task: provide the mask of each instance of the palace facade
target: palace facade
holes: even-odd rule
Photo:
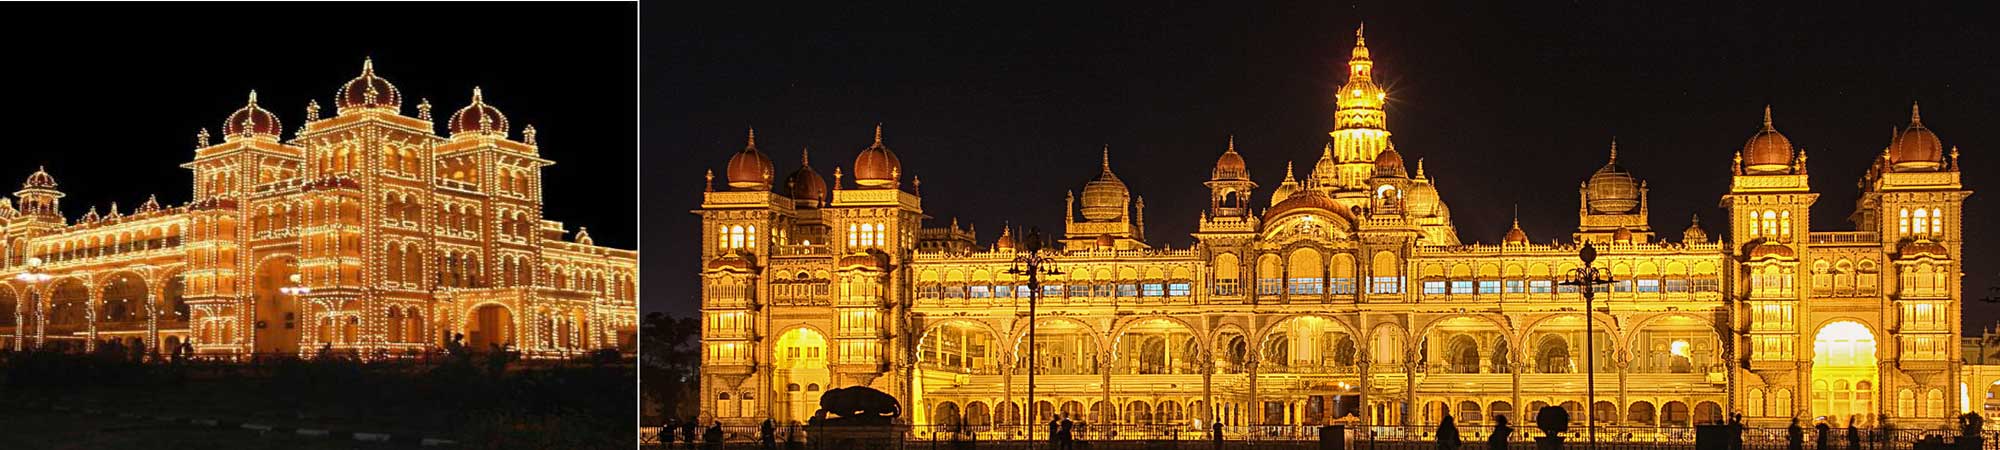
[[[404,94],[365,61],[360,74],[335,92],[335,114],[322,116],[316,99],[306,106],[303,126],[289,130],[250,93],[246,104],[226,117],[217,141],[203,128],[186,169],[193,171],[192,202],[169,207],[150,197],[128,213],[112,203],[102,212],[94,205],[82,217],[66,217],[56,177],[38,169],[11,198],[0,198],[0,332],[8,348],[91,350],[114,339],[127,348],[174,349],[186,343],[200,356],[280,354],[311,356],[325,348],[374,358],[439,349],[457,333],[476,351],[509,345],[531,358],[564,357],[606,347],[631,351],[636,332],[636,252],[594,245],[586,229],[571,230],[542,216],[543,157],[532,124],[514,134],[506,117],[473,87],[469,104],[451,115],[440,135],[427,98],[416,105],[417,116],[403,115]]]
[[[988,242],[957,225],[924,229],[925,205],[880,135],[827,184],[809,162],[781,182],[754,139],[728,162],[725,190],[709,189],[700,208],[704,295],[703,410],[724,421],[803,420],[815,413],[819,391],[864,384],[900,397],[918,425],[1045,423],[1056,412],[1092,424],[1191,425],[1202,421],[1241,425],[1430,425],[1449,415],[1470,426],[1551,406],[1569,409],[1574,420],[1643,428],[1683,427],[1740,412],[1754,425],[1782,426],[1792,418],[1872,421],[1884,414],[1912,427],[1943,424],[1965,407],[1960,341],[1961,204],[1970,193],[1961,185],[1956,156],[1913,114],[1861,180],[1864,191],[1847,225],[1810,223],[1815,200],[1805,156],[1779,131],[1768,107],[1733,160],[1730,189],[1720,200],[1730,226],[1715,235],[1695,223],[1672,231],[1652,228],[1648,183],[1620,162],[1614,141],[1600,170],[1580,176],[1577,229],[1564,235],[1532,235],[1515,224],[1497,244],[1462,243],[1436,181],[1397,149],[1386,126],[1385,91],[1372,81],[1372,56],[1358,32],[1327,143],[1318,160],[1262,191],[1232,143],[1223,149],[1206,184],[1212,194],[1191,248],[1156,247],[1145,235],[1145,201],[1127,190],[1106,151],[1097,176],[1071,197],[1053,258],[1063,273],[1042,277],[1037,315],[1029,317],[1027,277],[1011,274],[1024,247],[1013,229]],[[1599,287],[1590,313],[1573,280],[1586,244],[1613,281]],[[1594,361],[1596,402],[1586,399],[1585,373]]]

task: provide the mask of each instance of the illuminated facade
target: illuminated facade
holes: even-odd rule
[[[0,236],[5,258],[0,264],[0,330],[10,348],[90,349],[109,341],[152,349],[188,344],[201,355],[286,354],[310,356],[325,348],[371,356],[399,355],[441,348],[449,335],[462,333],[475,351],[508,344],[530,357],[560,357],[602,348],[630,349],[636,332],[636,252],[596,246],[582,227],[572,237],[560,222],[542,219],[542,168],[553,163],[541,156],[533,125],[511,138],[507,118],[474,88],[469,104],[449,117],[447,134],[438,134],[427,99],[416,105],[416,117],[402,115],[403,94],[365,62],[360,75],[336,92],[336,114],[323,117],[316,99],[306,107],[304,125],[287,141],[279,117],[259,104],[255,93],[223,122],[219,143],[201,129],[192,161],[181,166],[193,172],[193,201],[168,207],[151,198],[127,214],[113,202],[105,215],[95,207],[72,221],[58,208],[64,195],[48,171],[35,171],[11,199],[0,198]],[[46,274],[40,282],[21,274]]]
[[[1386,126],[1385,91],[1372,81],[1372,57],[1358,33],[1327,146],[1300,179],[1290,168],[1264,203],[1232,141],[1222,153],[1205,185],[1213,192],[1191,248],[1157,248],[1145,238],[1144,206],[1115,175],[1108,149],[1095,178],[1068,200],[1059,275],[1044,278],[1036,333],[1029,337],[1026,278],[1010,274],[1020,236],[1007,229],[989,246],[958,226],[923,229],[923,199],[902,187],[900,167],[880,137],[855,160],[851,188],[836,167],[831,191],[808,164],[779,185],[754,140],[728,163],[728,190],[710,190],[697,212],[703,220],[704,410],[726,421],[803,420],[827,386],[870,385],[902,398],[915,424],[1043,424],[1054,411],[1099,424],[1190,425],[1196,423],[1429,425],[1448,415],[1472,426],[1550,406],[1568,408],[1579,422],[1594,410],[1600,423],[1637,427],[1683,427],[1740,412],[1757,425],[1782,425],[1794,417],[1857,417],[1865,425],[1879,412],[1914,426],[1945,423],[1959,378],[1959,212],[1965,196],[1955,158],[1914,115],[1866,176],[1852,231],[1813,231],[1804,156],[1767,119],[1737,156],[1731,189],[1722,200],[1731,227],[1713,238],[1695,221],[1670,240],[1651,228],[1647,183],[1620,165],[1615,141],[1604,166],[1580,180],[1577,230],[1537,242],[1516,223],[1499,244],[1461,243],[1449,208],[1419,159],[1411,172]],[[1579,266],[1578,250],[1588,241],[1616,282],[1599,288],[1596,313],[1586,316],[1577,289],[1558,284]],[[1585,399],[1586,338],[1594,344],[1597,402]],[[1025,386],[1032,367],[1038,382],[1032,402]]]

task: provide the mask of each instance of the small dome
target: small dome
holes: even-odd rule
[[[1444,215],[1444,208],[1439,193],[1430,182],[1417,182],[1409,185],[1404,191],[1404,209],[1413,217],[1436,217]]]
[[[243,134],[247,131],[252,134],[267,135],[279,135],[282,128],[279,120],[273,113],[260,107],[257,103],[257,93],[253,90],[249,95],[246,105],[230,114],[223,125],[225,140]]]
[[[1286,170],[1286,174],[1283,180],[1274,190],[1269,203],[1273,208],[1279,203],[1287,199],[1298,190],[1298,184],[1293,175],[1293,165],[1288,160]]]
[[[1793,156],[1793,148],[1788,138],[1773,127],[1770,109],[1767,105],[1764,112],[1763,127],[1747,141],[1742,150],[1743,168],[1747,173],[1758,174],[1788,173],[1791,167]]]
[[[800,168],[789,176],[787,181],[788,193],[798,206],[805,207],[818,207],[826,196],[827,190],[827,185],[824,179],[812,168],[806,151],[802,150]]]
[[[896,155],[882,143],[882,126],[877,125],[873,144],[857,155],[854,165],[854,179],[856,184],[865,188],[888,187],[895,187],[900,173],[900,162]]]
[[[1704,243],[1708,242],[1709,237],[1707,232],[1700,226],[1698,215],[1691,220],[1690,226],[1684,230],[1683,239],[1684,243]]]
[[[1386,149],[1379,153],[1374,161],[1374,177],[1388,177],[1403,178],[1407,177],[1407,173],[1404,167],[1404,162],[1399,152],[1391,145]]]
[[[1016,245],[1014,239],[1011,235],[1011,229],[1003,227],[1003,233],[996,241],[994,248],[1001,251],[1010,251],[1015,249]]]
[[[53,177],[45,171],[45,168],[38,168],[37,171],[28,176],[22,186],[25,189],[47,189],[52,190],[57,188],[57,183]]]
[[[1634,233],[1628,228],[1621,226],[1613,232],[1612,239],[1613,243],[1628,244],[1634,243]]]
[[[1084,185],[1082,196],[1082,214],[1087,221],[1111,221],[1123,218],[1129,201],[1129,192],[1126,185],[1111,171],[1108,161],[1108,145],[1103,152],[1102,170],[1098,177]]]
[[[376,75],[372,66],[372,58],[367,58],[364,63],[361,74],[343,85],[337,93],[336,104],[338,111],[343,113],[353,110],[376,108],[382,108],[394,111],[400,108],[402,98],[398,89],[388,81]]]
[[[1232,136],[1229,141],[1227,149],[1218,159],[1212,171],[1211,181],[1249,181],[1246,164],[1243,159],[1235,149]]]
[[[1503,238],[1503,244],[1525,245],[1529,243],[1528,237],[1520,227],[1517,219],[1512,228],[1507,232]]]
[[[1944,156],[1943,147],[1938,137],[1921,123],[1917,105],[1913,103],[1910,126],[1899,135],[1889,151],[1890,161],[1896,170],[1932,170],[1942,167]]]
[[[504,137],[508,132],[509,128],[507,118],[496,108],[484,102],[481,88],[475,87],[473,91],[471,103],[454,113],[448,122],[450,134],[456,136],[462,133],[479,134],[490,134]]]
[[[1100,234],[1095,240],[1096,247],[1102,249],[1115,249],[1115,238],[1108,234]]]
[[[1588,194],[1588,206],[1592,211],[1610,213],[1625,213],[1635,210],[1639,203],[1639,183],[1636,178],[1617,164],[1617,147],[1614,139],[1611,146],[1610,157],[1606,164],[1594,173],[1589,179],[1586,190]]]
[[[1795,251],[1790,247],[1775,242],[1765,241],[1752,247],[1749,253],[1749,259],[1760,259],[1769,257],[1786,258],[1795,258]]]
[[[745,190],[761,190],[770,188],[773,175],[772,163],[770,159],[755,148],[754,128],[750,133],[746,147],[731,157],[728,163],[726,173],[729,186],[736,189]]]

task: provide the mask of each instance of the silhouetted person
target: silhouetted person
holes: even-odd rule
[[[1495,417],[1496,422],[1491,435],[1488,439],[1488,446],[1489,450],[1505,450],[1508,446],[1508,442],[1514,429],[1508,426],[1508,420],[1505,415]]]
[[[1058,448],[1062,445],[1060,431],[1061,424],[1060,417],[1057,416],[1052,418],[1048,425],[1048,435],[1047,437],[1052,448]]]
[[[1070,450],[1073,448],[1075,423],[1065,415],[1059,415],[1060,421],[1060,428],[1059,432],[1061,436],[1060,445],[1060,450]]]
[[[703,438],[703,442],[708,449],[713,450],[720,450],[723,446],[724,432],[718,419],[704,432]]]
[[[763,444],[763,448],[767,450],[775,450],[776,446],[776,427],[773,419],[767,418],[760,426],[760,440]]]
[[[1803,430],[1800,425],[1798,419],[1794,417],[1787,429],[1787,450],[1803,450]]]
[[[1733,413],[1727,426],[1730,434],[1728,445],[1729,450],[1743,450],[1743,438],[1742,436],[1744,427],[1742,421],[1742,413]]]
[[[1830,428],[1825,421],[1820,421],[1814,427],[1817,434],[1815,438],[1815,450],[1823,450],[1828,448],[1828,442],[1829,438],[1828,433]]]
[[[1215,450],[1220,450],[1223,445],[1223,431],[1224,425],[1222,421],[1218,419],[1210,425],[1211,429],[1211,436]]]
[[[1458,431],[1451,416],[1445,416],[1441,421],[1436,432],[1436,443],[1438,449],[1445,450],[1457,450],[1463,442],[1460,439]]]
[[[1854,419],[1851,416],[1848,421],[1846,438],[1848,450],[1860,450],[1860,440],[1859,431]]]
[[[696,446],[696,431],[698,424],[696,418],[690,418],[681,424],[681,431],[683,439],[686,444],[687,448],[692,449]]]

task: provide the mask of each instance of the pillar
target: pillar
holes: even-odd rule
[[[1360,425],[1365,427],[1375,425],[1373,418],[1374,414],[1373,407],[1369,400],[1369,394],[1372,383],[1372,377],[1370,369],[1371,364],[1367,351],[1357,350],[1357,369],[1359,376],[1358,385],[1359,393],[1357,397],[1357,408],[1360,412]]]

